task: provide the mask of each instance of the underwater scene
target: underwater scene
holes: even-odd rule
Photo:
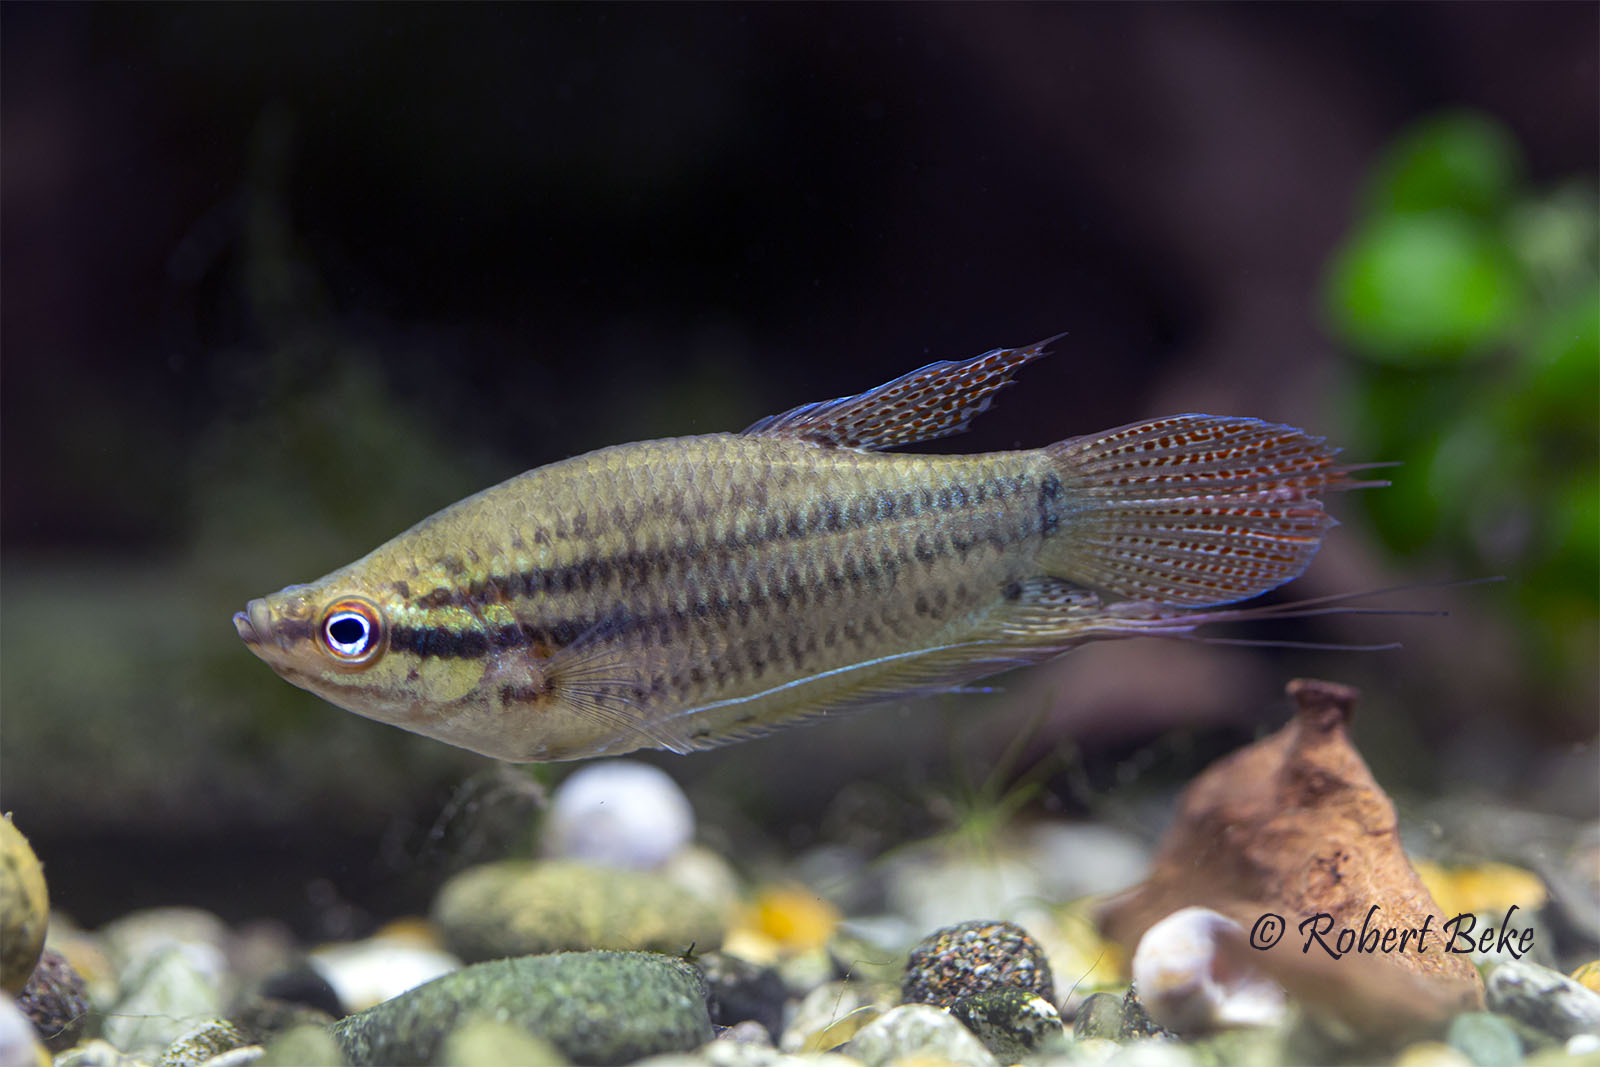
[[[1463,5],[4,5],[0,20],[0,1067],[647,1064],[651,1067],[1194,1067],[1349,1064],[1443,1067],[1600,1063],[1600,9],[1590,4]]]

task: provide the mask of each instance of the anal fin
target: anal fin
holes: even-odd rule
[[[1057,336],[1023,348],[997,349],[966,360],[935,362],[864,393],[803,405],[759,421],[744,430],[745,434],[799,439],[822,445],[868,450],[878,450],[953,435],[966,429],[972,417],[988,409],[995,393],[1007,384],[1017,369],[1042,355]]]

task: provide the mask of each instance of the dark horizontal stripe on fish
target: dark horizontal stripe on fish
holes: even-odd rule
[[[638,635],[653,636],[662,647],[684,639],[695,621],[712,619],[745,627],[756,614],[821,606],[830,593],[869,581],[895,583],[912,558],[929,565],[952,552],[964,552],[981,539],[1003,551],[1008,544],[1036,533],[1035,526],[1015,528],[1010,539],[993,530],[984,538],[967,539],[938,532],[920,535],[912,549],[887,550],[874,562],[847,553],[842,563],[826,560],[815,582],[806,581],[794,567],[769,595],[759,589],[749,596],[731,597],[720,593],[700,598],[682,610],[674,609],[633,616],[621,610],[602,616],[573,617],[540,625],[528,623],[498,627],[492,631],[458,630],[446,627],[395,627],[390,634],[390,649],[423,657],[479,658],[491,651],[542,645],[554,651],[587,637],[616,640]],[[914,605],[917,614],[943,618],[947,600],[938,593],[932,601],[920,595]],[[846,638],[859,643],[860,637],[854,622],[846,620],[841,623]],[[877,636],[877,622],[869,618],[862,624],[870,636]],[[968,600],[965,585],[958,587],[957,604]],[[832,630],[823,638],[826,648],[834,644]]]
[[[583,592],[609,584],[615,576],[624,584],[643,584],[654,575],[702,558],[758,548],[780,540],[797,540],[815,534],[853,531],[900,517],[914,518],[927,512],[986,505],[991,498],[1000,503],[1027,488],[1027,476],[989,478],[971,487],[953,486],[898,491],[880,490],[846,506],[833,499],[817,501],[804,510],[769,515],[760,531],[704,543],[692,541],[647,552],[628,552],[578,561],[561,566],[488,577],[461,590],[442,586],[416,601],[423,608],[479,605],[523,596]],[[1054,506],[1061,482],[1052,474],[1041,483],[1039,499],[1041,530],[1048,535],[1059,521]],[[957,542],[954,547],[963,555],[975,544],[992,537],[970,537]],[[932,558],[920,537],[916,555],[925,562]]]

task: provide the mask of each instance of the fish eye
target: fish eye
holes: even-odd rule
[[[364,666],[375,660],[383,642],[382,620],[375,606],[363,599],[347,598],[335,602],[324,610],[318,630],[322,649],[339,663],[349,666]]]

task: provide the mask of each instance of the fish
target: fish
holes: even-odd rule
[[[1188,636],[1199,626],[1280,611],[1232,607],[1300,576],[1335,522],[1322,505],[1325,493],[1367,486],[1320,436],[1252,418],[1180,413],[1030,449],[942,455],[889,451],[961,432],[1052,340],[925,366],[863,393],[799,406],[735,432],[619,444],[533,469],[449,506],[325,578],[249,601],[233,622],[246,647],[286,680],[346,710],[510,763],[570,760],[655,748],[686,754],[869,705],[961,689],[994,673],[1051,659],[1090,641],[1147,635]]]

